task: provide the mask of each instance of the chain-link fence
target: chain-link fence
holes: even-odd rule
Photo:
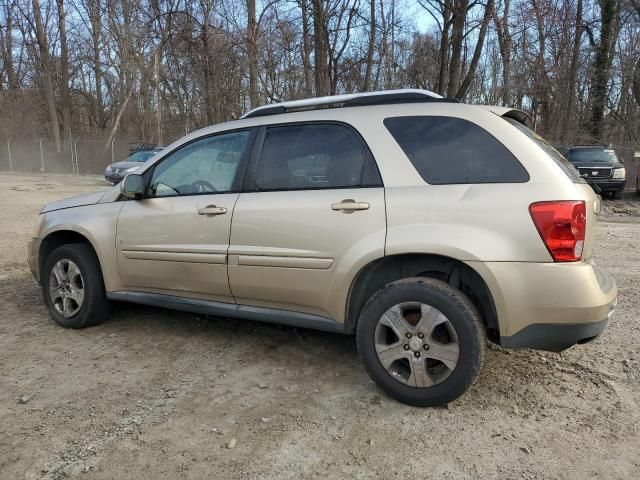
[[[0,171],[64,173],[95,174],[101,174],[107,165],[114,162],[126,159],[129,154],[129,141],[117,138],[109,142],[107,138],[78,136],[69,138],[64,141],[60,152],[56,151],[55,143],[49,138],[43,137],[29,140],[8,138],[0,140]]]

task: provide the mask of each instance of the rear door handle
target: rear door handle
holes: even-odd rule
[[[332,204],[331,208],[335,211],[341,211],[344,213],[351,213],[355,211],[364,210],[369,210],[370,204],[366,202],[357,202],[353,199],[345,199],[338,203]]]
[[[213,216],[225,214],[227,213],[227,209],[224,207],[218,207],[215,205],[210,205],[200,208],[198,208],[198,214],[201,215]]]

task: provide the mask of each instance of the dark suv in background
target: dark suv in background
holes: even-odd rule
[[[614,199],[622,199],[626,183],[626,172],[624,166],[618,158],[614,150],[603,146],[593,145],[588,146],[573,146],[565,149],[564,155],[578,171],[580,175],[588,181],[593,186],[597,186],[600,191],[595,188],[596,193],[611,194]]]

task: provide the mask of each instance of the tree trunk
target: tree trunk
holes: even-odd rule
[[[126,97],[125,98],[116,115],[110,134],[104,147],[105,151],[108,150],[115,135],[119,127],[120,121],[123,114],[132,96],[135,89],[135,83],[133,83],[130,88]]]
[[[442,9],[443,22],[440,40],[439,51],[439,72],[436,89],[437,94],[444,95],[446,90],[446,86],[448,79],[449,55],[449,34],[451,22],[451,4],[450,0],[444,0]]]
[[[376,7],[375,0],[370,0],[370,17],[369,42],[367,52],[365,76],[361,90],[365,92],[370,90],[371,79],[373,64],[373,58],[376,36]]]
[[[488,28],[489,22],[492,16],[494,8],[494,0],[488,0],[482,20],[474,53],[466,76],[456,95],[457,99],[462,100],[467,94],[473,80],[479,62]]]
[[[60,88],[61,94],[63,125],[63,132],[64,144],[66,145],[71,133],[71,104],[69,84],[69,67],[68,50],[66,28],[66,17],[64,7],[64,0],[57,0],[58,23],[60,35],[60,66],[61,72],[60,76],[61,84]]]
[[[302,34],[303,38],[302,49],[302,58],[304,74],[305,90],[305,94],[308,98],[313,96],[313,89],[312,70],[310,56],[311,58],[311,48],[309,20],[309,15],[308,0],[299,0],[299,4],[301,8],[302,20],[302,25],[303,29]]]
[[[39,0],[32,0],[36,30],[36,34],[40,57],[41,77],[44,83],[45,94],[48,107],[52,132],[54,139],[56,150],[59,154],[61,151],[61,145],[60,132],[54,94],[53,82],[51,77],[50,60],[48,46],[48,41],[45,33],[40,6]]]
[[[250,107],[255,108],[259,105],[258,75],[257,43],[256,3],[256,0],[246,0],[247,12],[247,29],[246,33],[248,61],[249,65],[249,91]]]
[[[156,144],[159,146],[163,146],[162,114],[162,102],[160,77],[161,59],[161,44],[155,48],[154,55],[154,71],[156,106]],[[128,103],[128,99],[124,102],[124,107]]]
[[[537,37],[537,46],[538,52],[536,58],[536,73],[534,91],[534,113],[536,116],[540,115],[540,123],[538,128],[548,136],[551,134],[551,119],[549,114],[550,100],[549,95],[550,91],[545,59],[546,46],[547,40],[547,33],[545,29],[545,17],[547,13],[542,11],[542,7],[537,0],[532,0],[532,5],[535,14]]]
[[[451,49],[451,58],[449,72],[449,81],[447,91],[447,96],[452,97],[458,92],[461,78],[462,64],[462,54],[464,38],[464,32],[466,20],[466,16],[468,5],[468,0],[455,0],[453,9],[452,22]]]
[[[511,61],[512,39],[509,27],[509,18],[510,0],[504,0],[504,8],[502,18],[498,17],[494,8],[494,22],[496,26],[498,41],[502,63],[502,72],[503,82],[501,90],[502,104],[508,107],[511,103]]]
[[[92,43],[92,66],[94,74],[95,101],[94,116],[95,114],[96,128],[99,130],[104,129],[104,105],[102,91],[102,70],[100,58],[101,34],[101,15],[100,0],[90,0],[87,6],[90,18]]]
[[[577,0],[574,41],[573,46],[571,62],[569,72],[568,96],[565,117],[562,127],[561,139],[566,139],[568,133],[573,123],[573,119],[575,110],[576,96],[576,86],[578,77],[579,59],[582,34],[582,18],[583,0]]]
[[[7,2],[5,6],[6,32],[4,54],[4,65],[7,77],[7,88],[10,93],[17,89],[17,83],[15,75],[13,56],[13,2]]]
[[[315,78],[316,96],[323,96],[329,95],[330,91],[330,87],[328,71],[328,35],[326,21],[326,14],[324,9],[323,0],[313,0],[314,39],[315,57]]]
[[[596,48],[596,52],[592,69],[591,90],[591,94],[592,100],[590,130],[592,136],[598,139],[602,136],[601,130],[604,117],[604,111],[605,107],[608,81],[609,81],[611,60],[610,56],[611,46],[614,40],[614,24],[618,11],[617,0],[600,0],[600,17],[601,23],[600,38]]]
[[[640,107],[640,57],[639,57],[634,68],[632,87],[634,98],[638,106]],[[637,20],[640,21],[640,0],[631,0],[631,3],[635,10],[638,16]]]

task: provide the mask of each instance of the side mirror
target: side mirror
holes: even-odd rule
[[[120,191],[122,195],[128,198],[135,199],[139,199],[143,197],[145,188],[144,187],[144,180],[142,175],[137,174],[133,173],[127,175],[120,184]]]

